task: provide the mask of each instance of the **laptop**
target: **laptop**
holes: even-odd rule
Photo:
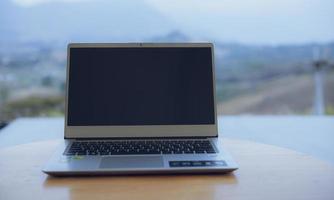
[[[58,149],[43,169],[45,173],[56,176],[77,175],[154,174],[181,173],[225,173],[238,169],[237,164],[219,142],[218,137],[215,88],[214,57],[213,43],[105,43],[101,44],[75,43],[68,45],[68,51],[65,112],[65,129],[64,140]]]

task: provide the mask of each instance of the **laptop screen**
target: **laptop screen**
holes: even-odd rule
[[[70,60],[68,94],[68,110],[67,122],[69,126],[105,126],[158,125],[192,125],[215,124],[212,60],[211,48],[207,47],[131,47],[113,48],[81,47],[79,48],[70,48]]]

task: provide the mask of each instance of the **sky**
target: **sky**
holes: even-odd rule
[[[224,42],[235,42],[249,44],[289,44],[310,43],[315,42],[322,43],[334,41],[334,0],[228,0],[136,0],[136,2],[142,1],[143,4],[158,13],[163,21],[154,21],[150,20],[142,24],[151,29],[159,29],[160,24],[164,32],[176,29],[190,36],[195,39],[213,39]],[[110,0],[10,0],[17,6],[27,10],[38,7],[57,4],[80,5],[94,2],[98,4],[104,1],[112,1]],[[140,32],[144,33],[142,29],[135,29],[134,33],[129,33],[132,27],[137,25],[123,17],[118,20],[124,20],[124,29],[120,28],[119,35],[131,35]],[[130,7],[135,0],[112,0],[114,4],[122,3]],[[144,13],[140,14],[141,9],[135,12],[128,13],[129,17],[134,16],[141,18]],[[160,32],[148,31],[147,34],[157,34]],[[127,10],[123,5],[122,9]]]

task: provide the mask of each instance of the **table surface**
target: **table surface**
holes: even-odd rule
[[[227,174],[205,175],[168,175],[124,176],[84,177],[73,177],[61,178],[51,177],[41,172],[41,168],[51,155],[60,140],[53,140],[14,146],[0,149],[0,169],[1,173],[0,190],[0,199],[6,200],[17,199],[76,199],[80,200],[115,199],[198,199],[202,200],[219,199],[245,199],[249,200],[274,199],[296,199],[307,200],[334,199],[334,165],[294,151],[274,146],[240,140],[224,139],[221,144],[229,150],[241,167],[233,173]]]

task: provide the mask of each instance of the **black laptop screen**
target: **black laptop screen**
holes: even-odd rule
[[[69,126],[120,125],[183,125],[214,124],[214,105],[213,82],[211,48],[202,47],[182,48],[157,48],[70,48],[70,60],[68,94],[68,115],[67,120]]]

